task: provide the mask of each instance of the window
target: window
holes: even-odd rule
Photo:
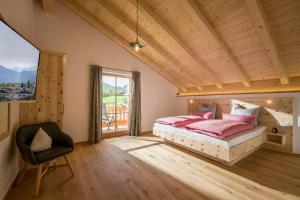
[[[130,81],[130,75],[122,75],[110,73],[103,73],[102,80],[102,133],[104,134],[120,132],[126,132],[128,129],[128,121],[129,103]]]

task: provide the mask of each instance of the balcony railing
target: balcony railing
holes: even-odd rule
[[[104,116],[102,115],[103,118],[107,118],[112,119],[110,124],[106,121],[102,121],[102,126],[103,132],[110,132],[126,130],[128,129],[128,109],[127,105],[121,104],[117,104],[116,108],[115,105],[116,104],[106,104],[106,112],[107,116]],[[117,126],[117,130],[115,130],[115,126]],[[108,130],[108,126],[109,124],[109,128]]]

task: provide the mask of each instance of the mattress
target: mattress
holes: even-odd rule
[[[183,136],[188,137],[195,140],[204,141],[218,145],[219,145],[225,148],[230,148],[234,146],[244,142],[262,134],[264,134],[266,127],[264,126],[258,126],[252,129],[226,138],[220,139],[212,137],[199,133],[194,132],[187,130],[184,128],[176,127],[155,123],[154,126],[157,130],[164,131]]]

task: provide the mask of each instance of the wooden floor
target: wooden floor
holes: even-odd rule
[[[70,174],[67,168],[59,168],[49,173],[42,179],[40,197],[33,197],[34,180],[29,173],[22,183],[11,190],[7,200],[27,199],[56,200],[91,200],[95,199],[118,200],[152,199],[159,200],[178,200],[225,199],[232,200],[253,199],[257,200],[272,199],[300,199],[300,158],[284,154],[261,150],[253,154],[231,167],[226,167],[175,147],[165,144],[155,137],[126,137],[107,139],[96,145],[81,144],[76,146],[75,152],[70,157],[76,174],[75,178],[70,178]]]

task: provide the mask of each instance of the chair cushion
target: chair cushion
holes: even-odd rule
[[[52,142],[52,138],[41,128],[39,128],[38,132],[37,132],[32,141],[30,145],[30,147],[33,152],[37,152],[45,150],[51,148]]]
[[[52,148],[42,151],[34,153],[37,161],[41,163],[44,162],[55,159],[56,158],[64,155],[69,153],[73,151],[73,148],[64,146],[53,146]]]

